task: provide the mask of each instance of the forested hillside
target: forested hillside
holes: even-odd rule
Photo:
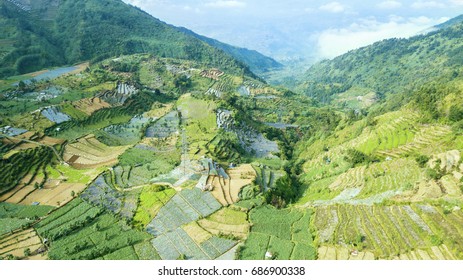
[[[274,63],[271,59],[259,54],[252,53],[253,59],[246,59],[250,53],[243,52],[239,49],[229,46],[223,50],[211,45],[200,38],[188,34],[180,29],[162,22],[139,9],[128,5],[119,0],[90,1],[52,0],[27,1],[15,0],[0,0],[0,7],[0,76],[19,74],[39,70],[45,67],[76,63],[89,60],[96,61],[117,55],[140,53],[151,53],[163,57],[188,59],[200,61],[216,67],[227,69],[239,74],[243,68],[248,75],[250,72],[244,63],[250,63],[250,67],[257,67],[262,63],[266,64],[269,60]]]

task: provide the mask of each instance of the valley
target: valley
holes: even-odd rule
[[[350,260],[463,260],[463,100],[463,65],[460,58],[463,23],[455,21],[439,30],[407,39],[391,39],[318,63],[292,82],[291,89],[269,84],[250,70],[257,67],[276,72],[277,64],[254,53],[244,52],[153,20],[139,9],[111,0],[111,8],[126,17],[161,32],[149,36],[141,27],[133,27],[140,38],[128,38],[120,50],[108,47],[125,30],[123,25],[116,33],[102,36],[108,51],[86,49],[88,42],[81,43],[83,54],[70,47],[65,54],[43,61],[27,51],[10,53],[11,42],[0,37],[0,117],[0,259],[8,260]],[[6,20],[23,15],[33,23],[39,14],[61,23],[60,15],[76,5],[98,14],[102,8],[99,1],[39,1],[58,3],[45,13],[32,4],[0,0],[2,19],[12,34],[19,30],[14,21]],[[250,56],[248,61],[259,57],[263,60],[249,68],[239,56]],[[44,39],[28,47],[31,52],[50,43]],[[55,47],[77,38],[62,37]],[[31,28],[27,34],[33,37],[43,33]]]

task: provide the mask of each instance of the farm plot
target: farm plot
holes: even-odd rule
[[[118,106],[124,104],[127,99],[131,96],[137,93],[138,91],[134,86],[122,83],[118,83],[115,90],[111,91],[108,91],[98,95],[97,97],[112,105],[113,106]]]
[[[209,176],[207,182],[206,181],[206,186],[211,186],[214,188],[211,192],[215,199],[220,202],[223,206],[227,206],[233,203],[231,198],[230,195],[229,188],[229,184],[227,187],[227,181],[230,181],[218,176]]]
[[[231,93],[237,91],[238,86],[241,82],[237,80],[238,78],[226,74],[220,76],[220,79],[217,79],[208,90],[207,89],[206,95],[213,95],[219,98],[225,93]]]
[[[425,154],[432,154],[436,152],[435,147],[441,146],[436,144],[438,143],[451,133],[450,128],[443,126],[432,125],[434,126],[425,126],[421,127],[417,133],[412,141],[404,145],[398,145],[398,147],[393,149],[383,150],[379,150],[378,153],[380,155],[393,158],[397,158],[406,155],[412,154],[418,152]]]
[[[46,181],[46,167],[54,160],[54,154],[50,148],[46,147],[39,147],[37,148],[24,150],[16,153],[5,159],[0,159],[0,170],[3,170],[0,174],[0,194],[4,194],[0,197],[0,201],[7,201],[15,203],[22,201],[25,197],[36,190],[39,186],[43,186]]]
[[[94,205],[104,208],[129,220],[132,219],[137,207],[138,192],[137,191],[122,193],[113,188],[111,180],[111,174],[107,172],[98,177],[82,194],[81,198],[89,202]]]
[[[176,230],[165,233],[159,236],[152,241],[153,247],[156,249],[163,260],[174,260],[182,258],[197,260],[211,260],[219,257],[231,249],[236,245],[236,241],[213,236],[206,240],[200,243],[198,243],[181,228],[177,228]]]
[[[34,226],[41,237],[49,239],[49,251],[48,255],[50,259],[87,259],[87,260],[100,258],[109,259],[133,259],[137,257],[132,246],[146,241],[150,238],[148,234],[134,230],[127,226],[124,222],[109,214],[104,214],[101,208],[95,207],[88,203],[80,199],[76,199],[54,212],[49,216]]]
[[[19,258],[24,258],[28,257],[32,255],[37,255],[39,250],[44,247],[41,240],[37,234],[34,229],[29,229],[20,231],[10,235],[3,236],[0,240],[0,259]]]
[[[100,98],[96,97],[91,97],[93,98],[87,98],[76,101],[72,103],[73,107],[89,116],[96,111],[101,110],[99,109],[107,108],[111,107],[111,105]]]
[[[437,251],[432,247],[440,245],[441,240],[448,239],[445,230],[455,226],[455,221],[459,219],[459,214],[453,213],[445,219],[433,217],[438,223],[433,225],[429,216],[419,211],[420,207],[400,206],[372,206],[334,205],[316,208],[315,220],[314,224],[319,234],[319,242],[329,249],[320,248],[319,252],[324,259],[340,259],[339,254],[346,256],[345,251],[349,252],[347,256],[354,250],[366,254],[373,253],[375,259],[391,259],[400,255],[406,255],[412,251],[421,250],[428,251],[432,250]],[[452,228],[454,238],[461,237],[459,231]],[[425,208],[439,216],[437,209],[426,206]],[[461,244],[457,243],[451,248],[460,248]]]
[[[0,133],[7,135],[12,137],[20,135],[27,132],[27,130],[25,129],[9,127],[8,126],[0,129]]]
[[[196,188],[189,190],[184,190],[176,195],[163,207],[161,209],[158,214],[147,226],[147,232],[155,236],[161,235],[164,233],[175,230],[181,226],[208,216],[221,208],[221,205],[217,201],[210,193],[204,192]]]
[[[71,117],[64,113],[60,111],[58,107],[49,107],[41,110],[41,114],[45,117],[52,122],[57,124],[65,122],[70,120],[72,118]]]
[[[55,208],[48,206],[26,206],[7,203],[0,203],[0,258],[12,257],[17,257],[22,258],[26,249],[29,249],[31,254],[35,254],[37,249],[41,247],[41,242],[34,230],[23,230],[29,227],[33,222],[46,215]]]
[[[113,165],[117,163],[117,159],[129,146],[109,147],[98,141],[92,134],[83,138],[81,138],[75,143],[66,145],[63,158],[67,162],[76,168],[80,169],[97,167],[102,166],[109,166]]]
[[[378,124],[373,131],[369,132],[363,143],[358,146],[358,149],[366,154],[372,154],[377,151],[381,151],[394,149],[406,144],[412,142],[418,129],[416,125],[417,114],[413,112],[407,112],[399,111],[386,114],[376,119]]]
[[[141,116],[137,116],[133,118],[126,124],[112,125],[107,127],[97,132],[96,133],[97,138],[103,143],[110,146],[115,146],[130,145],[135,144],[140,140],[143,133],[144,128],[148,123],[152,121],[150,118],[146,118]]]
[[[230,235],[240,239],[245,239],[249,233],[250,226],[248,221],[246,213],[239,211],[234,210],[230,208],[224,208],[206,218],[198,221],[199,226],[200,226],[208,232],[214,235]]]
[[[172,111],[161,118],[155,122],[147,128],[145,133],[145,137],[150,138],[166,138],[178,132],[179,126],[179,120],[180,122],[178,111]]]
[[[375,260],[375,257],[373,253],[367,251],[359,252],[356,250],[350,250],[346,247],[326,246],[320,246],[318,250],[318,260]]]
[[[206,101],[194,98],[190,95],[183,95],[178,101],[178,108],[181,112],[182,118],[185,124],[186,139],[189,144],[190,150],[190,156],[198,159],[207,153],[206,145],[215,137],[217,131],[216,114],[214,111],[218,107],[213,101]]]
[[[270,206],[264,206],[252,209],[249,215],[252,226],[251,232],[240,253],[240,259],[251,260],[261,260],[266,259],[266,254],[270,253],[272,258],[281,259],[315,259],[316,255],[316,251],[313,247],[312,235],[309,229],[311,214],[309,211],[299,211],[295,209],[289,210],[278,210]]]
[[[121,188],[128,188],[145,185],[149,184],[154,178],[167,174],[180,164],[180,152],[176,149],[166,152],[156,152],[137,146],[130,149],[120,156],[120,165],[115,167],[111,171],[114,179],[113,183]]]
[[[150,223],[164,205],[176,194],[175,190],[170,188],[166,188],[162,186],[150,186],[144,188],[139,197],[139,201],[138,205],[133,221],[134,226],[138,228],[144,228],[149,222]]]
[[[136,244],[133,246],[136,254],[137,254],[139,260],[161,260],[160,256],[149,241],[144,242]]]
[[[315,205],[324,205],[340,203],[346,203],[354,205],[372,205],[375,203],[380,203],[388,199],[394,198],[398,199],[406,193],[414,189],[416,183],[425,178],[425,175],[414,159],[402,158],[383,162],[371,164],[367,167],[363,166],[350,169],[340,175],[325,179],[318,180],[311,185],[304,196],[299,202],[299,204],[305,203]]]
[[[213,138],[206,146],[208,152],[208,156],[214,158],[218,160],[230,162],[241,162],[241,156],[238,150],[239,149],[233,141],[233,137],[237,137],[230,133],[220,133]]]

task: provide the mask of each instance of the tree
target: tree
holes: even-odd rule
[[[24,256],[28,257],[29,256],[31,255],[31,251],[30,248],[26,248],[25,250],[24,248]]]

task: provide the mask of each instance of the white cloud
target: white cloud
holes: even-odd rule
[[[322,5],[320,8],[320,10],[325,11],[332,13],[340,13],[345,11],[346,9],[346,7],[340,3],[338,2],[332,2],[325,5]]]
[[[444,8],[447,6],[441,2],[433,1],[417,1],[412,4],[411,7],[415,9],[421,9],[438,8]]]
[[[377,6],[381,9],[396,9],[402,7],[402,3],[397,1],[386,1],[379,3]]]
[[[374,19],[362,20],[352,24],[349,27],[340,29],[329,29],[322,32],[318,38],[318,56],[322,58],[333,58],[354,49],[369,45],[377,41],[389,38],[406,38],[418,34],[431,26],[441,23],[443,19],[432,19],[423,16],[414,18],[403,19],[399,17],[391,17],[388,22],[379,22]]]
[[[228,1],[221,1],[209,2],[205,4],[207,7],[222,8],[239,8],[246,7],[246,3],[244,2],[232,0]]]
[[[459,5],[457,6],[463,5],[463,0],[451,0],[450,2],[455,5]]]

